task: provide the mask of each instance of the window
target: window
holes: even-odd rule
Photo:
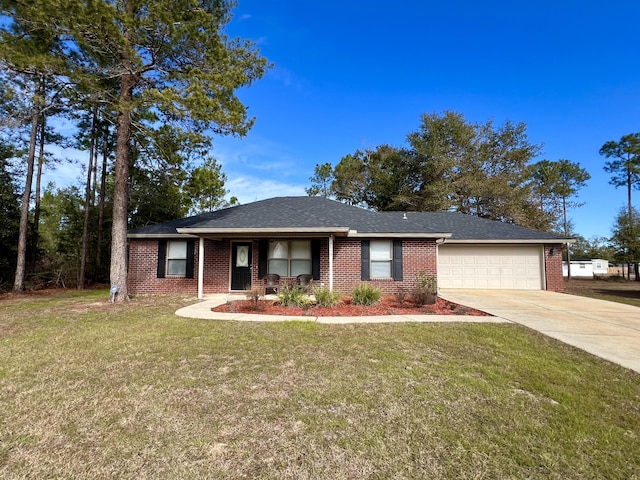
[[[187,241],[168,241],[167,244],[166,269],[167,275],[176,276],[186,276],[187,264]]]
[[[361,240],[361,280],[366,281],[373,279],[392,279],[395,281],[403,281],[403,243],[401,239],[389,240]]]
[[[194,254],[195,239],[183,240],[171,240],[159,239],[158,244],[157,278],[165,278],[166,276],[177,277],[194,278]]]
[[[312,261],[311,242],[308,240],[295,240],[289,241],[277,240],[269,242],[268,251],[268,273],[273,274],[277,274],[285,277],[289,276],[293,277],[302,274],[312,274]]]
[[[586,265],[583,263],[579,265],[579,268],[582,269],[586,269]]]
[[[370,246],[371,278],[392,278],[392,262],[393,258],[392,253],[392,242],[389,240],[372,240]]]

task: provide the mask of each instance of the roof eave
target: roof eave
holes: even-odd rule
[[[446,243],[449,244],[539,244],[562,243],[575,243],[576,239],[558,238],[549,238],[545,239],[540,239],[448,239]]]
[[[199,238],[195,235],[176,233],[139,233],[137,234],[127,234],[127,238],[134,239],[170,239],[174,238],[178,239],[191,238]]]
[[[278,234],[284,234],[289,235],[296,234],[305,235],[322,234],[326,235],[331,234],[339,236],[344,236],[348,235],[350,231],[348,227],[295,227],[275,228],[271,227],[265,228],[256,228],[252,227],[244,228],[194,228],[185,227],[177,229],[177,232],[183,234],[190,234],[198,236],[222,236],[226,237],[233,236],[242,236],[255,235],[260,236]]]
[[[453,233],[442,233],[420,232],[404,232],[400,233],[396,232],[360,232],[353,230],[347,236],[351,238],[430,238],[440,239],[443,238],[447,239],[451,237]]]

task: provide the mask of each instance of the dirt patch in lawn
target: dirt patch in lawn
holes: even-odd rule
[[[332,307],[311,306],[305,309],[298,307],[287,307],[274,300],[260,300],[256,303],[250,300],[237,300],[212,308],[213,312],[236,313],[255,313],[271,315],[284,315],[349,317],[356,316],[414,315],[454,315],[489,316],[489,314],[439,298],[436,299],[436,303],[432,305],[416,306],[409,302],[399,303],[394,296],[384,296],[378,304],[369,306],[352,304],[349,297],[343,299],[339,305]]]

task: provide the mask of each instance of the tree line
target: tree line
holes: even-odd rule
[[[635,280],[640,281],[639,269],[640,257],[640,212],[632,206],[632,190],[640,188],[640,133],[633,133],[622,136],[618,141],[611,140],[605,143],[600,150],[600,154],[607,158],[604,168],[606,172],[611,175],[609,183],[617,187],[625,187],[627,192],[627,202],[626,207],[621,209],[615,220],[610,243],[614,258],[617,263],[633,264],[635,268]]]
[[[433,211],[450,210],[545,231],[553,231],[577,238],[576,244],[564,253],[565,259],[571,259],[571,253],[580,257],[603,258],[616,263],[637,263],[640,259],[640,220],[631,203],[631,191],[640,187],[640,134],[625,135],[618,141],[605,142],[599,153],[608,159],[603,169],[611,175],[610,184],[627,188],[627,206],[615,220],[611,237],[598,237],[588,240],[573,231],[568,211],[583,205],[576,197],[590,179],[590,174],[579,163],[564,159],[534,161],[541,153],[541,146],[528,141],[525,122],[516,123],[509,121],[497,126],[493,120],[475,123],[468,121],[460,112],[425,113],[417,130],[408,134],[406,146],[399,147],[385,144],[345,155],[334,167],[331,163],[317,164],[306,194],[326,196],[374,210]]]
[[[567,160],[531,162],[541,153],[541,146],[528,141],[525,123],[506,122],[497,126],[492,120],[476,123],[466,120],[461,113],[447,111],[422,115],[419,129],[407,135],[407,146],[399,147],[384,145],[347,154],[334,167],[329,163],[317,166],[307,194],[331,196],[345,202],[377,210],[424,211],[454,211],[541,230],[563,230],[566,208],[578,206],[575,196],[591,176],[578,163]]]
[[[47,271],[49,263],[71,282],[83,287],[86,277],[102,281],[107,279],[117,290],[116,300],[127,299],[126,229],[181,216],[187,212],[219,207],[226,193],[223,173],[210,153],[213,135],[245,135],[254,122],[234,92],[262,77],[268,66],[252,42],[226,36],[224,28],[236,3],[230,0],[39,0],[28,1],[0,0],[0,119],[3,128],[0,137],[0,189],[8,230],[0,239],[11,246],[0,265],[2,279],[12,278],[15,293],[24,290],[28,272]],[[53,161],[46,147],[56,144],[62,150],[73,147],[87,152],[84,188],[71,187],[61,190],[41,186],[42,171]],[[75,125],[73,139],[55,131],[63,120]],[[63,273],[74,257],[79,260],[75,276]],[[13,276],[8,267],[15,261]]]

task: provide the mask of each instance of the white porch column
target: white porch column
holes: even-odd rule
[[[329,239],[329,290],[333,292],[333,262],[334,240],[334,236],[330,234]]]
[[[199,238],[198,263],[198,299],[203,299],[203,284],[204,262],[204,236]]]

